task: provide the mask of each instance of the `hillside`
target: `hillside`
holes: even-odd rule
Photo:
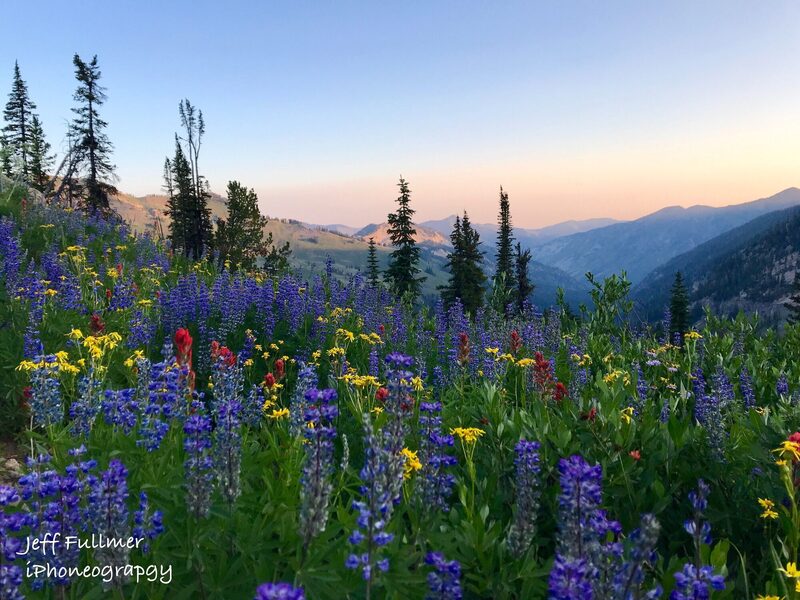
[[[537,260],[565,271],[574,277],[579,277],[589,270],[601,278],[625,270],[630,280],[636,284],[655,268],[673,258],[723,233],[765,214],[800,204],[800,189],[790,188],[771,197],[746,203],[716,208],[707,206],[668,207],[634,221],[619,223],[585,232],[561,237],[533,247],[533,254]]]
[[[733,314],[742,309],[759,312],[769,322],[777,322],[785,313],[783,304],[788,296],[795,276],[800,250],[800,206],[764,215],[698,246],[694,249],[674,258],[648,275],[634,290],[633,294],[644,316],[650,320],[659,318],[669,301],[670,290],[675,272],[681,271],[687,284],[694,317],[698,317],[706,304],[722,314]]]
[[[379,260],[382,270],[386,266],[391,249],[385,223],[364,228],[354,237],[325,227],[309,225],[290,219],[270,219],[265,229],[279,245],[289,241],[292,251],[290,262],[298,272],[306,276],[323,273],[328,256],[334,261],[334,273],[345,279],[366,270],[367,238],[375,235]],[[418,242],[422,248],[420,269],[427,278],[423,285],[423,295],[427,302],[433,302],[438,295],[438,286],[446,284],[448,276],[446,265],[446,251],[450,241],[434,230],[418,226]],[[555,304],[557,287],[563,287],[567,298],[574,305],[586,301],[586,285],[559,270],[536,262],[531,262],[531,277],[537,286],[532,300],[543,308]],[[161,226],[165,231],[169,223],[163,213],[167,198],[162,195],[150,195],[139,197],[120,193],[111,204],[137,231],[152,231],[157,217],[161,219]],[[214,217],[225,216],[224,198],[213,193],[210,204]],[[493,245],[489,242],[483,246],[488,249]],[[492,265],[486,264],[487,273]]]

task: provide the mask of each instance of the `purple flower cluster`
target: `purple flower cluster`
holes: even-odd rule
[[[33,426],[43,426],[62,423],[64,416],[62,398],[57,374],[56,357],[52,355],[44,356],[38,355],[33,361],[40,365],[31,371],[31,386],[30,405],[32,416]]]
[[[510,552],[516,557],[521,557],[528,549],[534,537],[541,493],[540,476],[541,469],[539,451],[540,446],[538,442],[521,439],[517,444],[515,449],[516,453],[515,462],[516,467],[515,482],[515,488],[516,492],[514,517],[508,532],[507,545]]]
[[[311,389],[305,395],[307,407],[305,417],[307,425],[304,432],[306,442],[301,487],[300,533],[306,549],[313,538],[325,530],[328,518],[328,508],[333,488],[330,479],[333,472],[334,449],[333,442],[336,436],[336,431],[333,425],[334,420],[338,414],[338,409],[334,402],[337,398],[336,391],[332,389],[321,390]]]
[[[73,435],[78,436],[88,436],[90,432],[96,417],[101,408],[100,403],[101,392],[99,382],[95,379],[93,369],[88,374],[80,378],[78,382],[78,392],[77,396],[70,406],[69,410],[70,422],[70,429]]]
[[[684,529],[692,538],[695,551],[696,562],[685,564],[682,570],[675,573],[676,587],[670,596],[671,600],[697,600],[710,598],[711,590],[721,590],[725,589],[724,577],[715,573],[712,567],[701,564],[700,559],[702,546],[712,544],[710,523],[703,520],[705,511],[707,507],[707,500],[710,488],[701,478],[698,482],[697,490],[689,492],[689,498],[692,509],[692,517],[684,522]]]
[[[305,595],[302,588],[297,588],[288,583],[264,583],[257,588],[254,600],[305,600]]]
[[[447,513],[450,509],[449,500],[455,484],[455,476],[447,469],[456,465],[457,461],[455,457],[446,453],[447,448],[453,447],[454,441],[453,436],[442,432],[441,402],[422,402],[419,407],[420,443],[420,461],[422,465],[421,478],[417,481],[420,488],[420,499],[427,510],[435,508]]]
[[[740,372],[739,379],[740,389],[743,399],[744,410],[748,410],[755,407],[756,403],[755,394],[753,388],[752,379],[746,366],[743,366]]]
[[[460,600],[463,596],[462,590],[460,585],[461,567],[458,561],[454,560],[448,561],[440,552],[429,552],[425,558],[425,563],[433,567],[434,570],[429,573],[427,579],[429,591],[425,598],[428,600]]]
[[[197,519],[206,517],[210,510],[212,486],[214,478],[214,464],[211,454],[211,422],[209,417],[205,415],[199,411],[188,416],[184,423],[184,449],[187,455],[187,459],[184,464],[185,474],[186,501],[190,513]]]

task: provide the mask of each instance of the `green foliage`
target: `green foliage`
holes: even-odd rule
[[[509,198],[507,193],[503,191],[502,185],[500,191],[497,240],[496,245],[496,254],[495,283],[499,282],[502,285],[510,285],[515,278],[515,262],[513,252],[513,231],[511,222]]]
[[[85,173],[84,187],[85,191],[84,206],[91,211],[109,211],[109,195],[116,194],[117,190],[111,182],[114,177],[114,166],[111,161],[112,145],[104,131],[108,123],[101,118],[98,110],[106,100],[105,88],[98,83],[101,77],[96,54],[88,64],[76,53],[73,58],[78,86],[73,96],[77,106],[72,109],[75,115],[69,131],[76,142],[73,150],[76,154]]]
[[[368,244],[367,273],[367,279],[372,287],[378,287],[380,281],[379,277],[380,273],[376,247],[374,237],[370,237]]]
[[[420,250],[417,245],[414,237],[416,233],[412,219],[415,212],[410,205],[410,189],[407,182],[401,177],[398,186],[400,190],[400,195],[397,199],[398,208],[395,213],[388,214],[388,233],[395,249],[392,253],[385,276],[394,294],[399,297],[407,297],[414,303],[419,297],[422,283],[426,278],[419,275]]]
[[[688,295],[681,272],[676,272],[674,282],[671,290],[670,309],[671,322],[670,333],[670,340],[674,339],[676,335],[681,341],[683,338],[683,334],[687,332],[689,327],[689,304]]]
[[[482,269],[483,253],[480,249],[480,238],[478,233],[472,226],[466,210],[461,220],[457,217],[451,237],[453,249],[448,255],[447,269],[450,273],[450,278],[448,284],[442,288],[441,293],[445,306],[449,307],[456,299],[460,301],[466,312],[472,315],[482,306],[486,277]]]

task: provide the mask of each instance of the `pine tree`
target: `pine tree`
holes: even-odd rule
[[[166,158],[164,171],[165,185],[168,197],[165,215],[170,218],[169,227],[169,236],[173,252],[189,257],[192,251],[190,244],[190,238],[191,216],[194,203],[194,187],[192,181],[191,168],[183,152],[179,139],[176,134],[175,139],[175,154],[172,160]]]
[[[683,334],[687,332],[689,327],[689,306],[688,295],[681,272],[676,272],[673,285],[671,291],[670,310],[671,316],[670,340],[674,340],[676,336],[681,344],[683,339]]]
[[[514,256],[515,270],[515,298],[518,310],[521,314],[525,307],[526,302],[536,287],[531,283],[529,275],[529,264],[531,260],[531,255],[529,249],[522,250],[520,242],[517,242]]]
[[[193,106],[187,98],[179,103],[179,113],[185,136],[181,139],[186,145],[185,155],[190,169],[191,185],[191,196],[187,212],[187,241],[189,250],[188,254],[195,260],[199,260],[212,245],[213,235],[210,210],[208,206],[209,193],[207,183],[199,171],[199,155],[205,130],[205,126],[202,111]]]
[[[456,299],[460,297],[461,290],[463,286],[463,237],[460,217],[456,215],[456,219],[450,237],[452,249],[447,258],[446,268],[450,274],[448,283],[444,286],[439,286],[441,293],[442,300],[446,308],[450,307]]]
[[[55,156],[50,153],[51,146],[46,140],[40,119],[37,115],[33,115],[31,123],[30,138],[30,182],[32,186],[40,191],[44,191],[49,181],[49,173],[53,166]]]
[[[484,253],[480,249],[480,240],[478,232],[472,227],[466,211],[462,219],[457,218],[450,238],[454,249],[448,254],[447,268],[451,274],[447,286],[440,287],[443,301],[445,306],[449,306],[458,298],[467,312],[474,315],[483,304],[485,277],[481,266]]]
[[[408,296],[413,302],[419,297],[422,282],[427,278],[418,276],[419,270],[420,251],[414,238],[416,234],[412,218],[415,211],[410,207],[410,190],[407,182],[401,176],[399,184],[400,195],[397,199],[398,207],[397,211],[388,216],[389,227],[388,232],[395,250],[391,254],[386,276],[394,293],[398,296]]]
[[[218,219],[215,246],[219,253],[219,258],[221,265],[228,261],[231,268],[250,270],[255,267],[257,257],[267,255],[272,244],[272,233],[265,238],[264,230],[269,220],[261,214],[258,204],[258,197],[253,189],[248,189],[235,181],[228,182],[226,205],[228,215],[226,220]]]
[[[24,181],[29,182],[30,135],[33,111],[36,107],[28,95],[27,85],[22,78],[18,63],[15,61],[13,84],[4,112],[4,116],[6,123],[4,130],[7,147],[11,157],[19,162],[21,175]]]
[[[367,279],[369,283],[373,288],[377,288],[379,284],[379,265],[374,237],[370,237],[368,243],[367,274]]]
[[[109,195],[116,194],[117,190],[110,182],[114,177],[114,166],[110,159],[113,148],[104,131],[107,123],[99,117],[98,109],[106,100],[105,88],[98,83],[101,77],[96,54],[90,63],[85,62],[75,53],[73,60],[76,78],[79,84],[74,94],[74,99],[79,105],[72,109],[76,116],[71,126],[76,142],[75,149],[81,160],[85,172],[85,184],[86,192],[85,205],[91,211],[107,211],[109,207]]]
[[[498,217],[498,229],[496,247],[496,256],[495,281],[508,288],[514,279],[513,236],[513,232],[510,215],[510,207],[508,195],[501,186],[500,191],[500,211]]]
[[[793,293],[785,304],[785,305],[789,312],[788,319],[787,319],[789,323],[795,325],[800,323],[800,272],[796,272],[795,275],[793,289]]]

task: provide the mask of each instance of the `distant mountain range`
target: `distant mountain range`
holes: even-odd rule
[[[668,207],[633,221],[623,222],[553,239],[542,244],[534,244],[532,249],[535,259],[564,271],[574,277],[582,277],[588,270],[601,278],[624,270],[635,285],[657,267],[715,237],[764,214],[800,204],[800,189],[790,188],[771,197],[746,203],[716,208],[701,205],[684,208],[677,206]]]
[[[538,229],[514,228],[515,238],[532,251],[531,276],[537,287],[533,301],[543,307],[554,303],[559,286],[572,306],[588,301],[588,287],[583,274],[590,271],[600,278],[625,270],[634,285],[633,295],[641,315],[651,320],[659,319],[667,302],[675,271],[682,270],[689,286],[695,316],[706,303],[725,313],[746,307],[776,319],[783,314],[782,303],[788,295],[800,252],[800,189],[790,188],[771,197],[747,203],[716,208],[707,206],[668,207],[633,221],[620,222],[610,219],[570,221]],[[387,223],[371,224],[361,228],[339,224],[315,225],[288,219],[270,219],[267,229],[278,243],[289,241],[293,249],[292,264],[306,275],[322,272],[327,257],[332,257],[338,275],[346,278],[366,269],[367,240],[373,236],[378,246],[379,261],[385,266],[391,249]],[[422,292],[430,302],[438,295],[438,287],[447,281],[445,262],[450,246],[449,235],[456,217],[452,216],[416,224],[418,244],[422,247],[421,268],[427,278]],[[163,212],[167,197],[162,195],[134,196],[119,194],[112,206],[138,230],[168,228]],[[476,224],[484,245],[486,273],[492,270],[496,225]],[[209,205],[214,216],[225,216],[224,198],[213,194]]]
[[[710,306],[715,312],[732,315],[740,310],[757,311],[770,323],[778,322],[785,314],[784,304],[791,292],[794,280],[800,266],[800,206],[769,213],[716,237],[673,259],[651,272],[632,292],[643,317],[651,321],[660,318],[669,301],[670,289],[676,272],[681,272],[687,286],[694,320],[700,317],[704,306]]]

